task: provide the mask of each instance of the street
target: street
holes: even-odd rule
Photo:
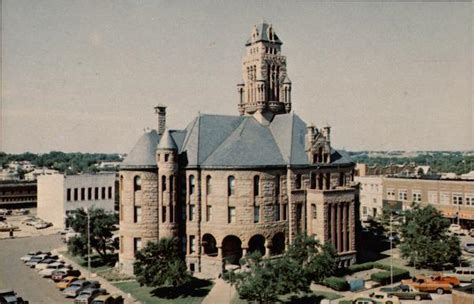
[[[37,250],[50,251],[63,245],[58,234],[50,235],[0,240],[0,289],[13,289],[20,296],[24,299],[30,301],[31,304],[42,303],[48,304],[51,303],[72,303],[73,299],[67,299],[56,289],[52,280],[41,278],[36,271],[25,266],[20,258],[28,252]]]

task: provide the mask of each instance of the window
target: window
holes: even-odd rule
[[[170,179],[169,184],[169,189],[170,193],[173,193],[174,189],[174,176],[172,175],[168,178]]]
[[[189,237],[189,246],[190,246],[189,250],[190,254],[194,254],[196,250],[195,249],[196,246],[195,241],[195,236],[191,235]]]
[[[212,217],[212,207],[211,205],[207,205],[206,208],[206,221],[211,221]]]
[[[123,236],[120,236],[120,243],[119,245],[120,253],[123,253],[123,247],[124,249],[123,240]]]
[[[195,186],[195,180],[194,175],[190,175],[189,178],[189,195],[193,195],[194,194]]]
[[[74,201],[77,201],[78,199],[78,188],[74,188]]]
[[[134,238],[134,253],[135,253],[140,250],[141,250],[142,246],[142,242],[141,238]]]
[[[275,193],[277,196],[280,195],[280,186],[281,180],[280,182],[280,177],[278,174],[275,179]]]
[[[106,199],[106,187],[102,187],[101,189],[101,193],[102,195],[101,194],[102,200]]]
[[[206,195],[208,195],[212,193],[211,180],[211,176],[208,175],[206,178]]]
[[[161,178],[161,191],[164,191],[162,192],[166,191],[166,176],[163,175]]]
[[[440,195],[440,203],[443,204],[450,204],[450,194],[446,192],[441,192]]]
[[[301,174],[297,174],[296,177],[295,184],[295,188],[297,189],[301,189],[301,186],[302,178]]]
[[[280,206],[276,201],[274,208],[274,219],[275,221],[279,221],[280,219]]]
[[[391,199],[395,199],[395,190],[393,188],[389,188],[388,190],[387,188],[387,198]]]
[[[141,177],[139,176],[135,176],[134,181],[134,191],[138,191],[141,190]]]
[[[254,196],[258,196],[259,195],[259,191],[260,177],[258,176],[254,176],[253,185],[253,192]]]
[[[339,186],[342,186],[340,187],[344,186],[344,172],[340,172],[339,175]]]
[[[421,202],[421,191],[417,190],[413,190],[412,193],[412,200],[415,202]]]
[[[175,218],[174,207],[174,205],[170,204],[170,222],[174,222]]]
[[[282,219],[282,220],[286,221],[287,219],[287,210],[288,206],[287,204],[283,204],[282,207],[283,214]]]
[[[235,207],[228,207],[228,222],[230,223],[234,223],[235,221],[236,212]]]
[[[408,198],[407,191],[405,190],[399,190],[399,200],[403,200],[404,201],[408,200]]]
[[[367,210],[368,211],[366,206],[363,206],[362,212],[363,216],[367,216],[367,212],[368,214]]]
[[[167,212],[166,206],[162,206],[162,222],[166,222],[166,212],[167,214],[166,210]]]
[[[474,206],[474,194],[467,194],[465,195],[466,205]]]
[[[258,206],[254,206],[254,223],[258,223],[260,219],[260,207]]]
[[[108,199],[112,199],[112,188],[110,185],[108,188]]]
[[[94,192],[95,196],[94,195],[96,201],[97,200],[99,199],[99,188],[97,187],[96,186],[94,190],[95,194]]]
[[[86,199],[85,196],[85,188],[81,188],[81,199],[82,201]]]
[[[165,154],[164,157],[165,155],[165,162],[168,162],[169,158],[169,154]]]
[[[88,200],[92,200],[92,189],[90,186],[88,189]]]
[[[428,191],[428,203],[435,204],[439,203],[438,202],[438,196],[436,191]]]
[[[229,176],[228,179],[228,196],[231,196],[235,194],[235,177],[233,176]]]
[[[316,174],[313,172],[311,172],[310,175],[310,188],[312,189],[316,189]]]
[[[453,204],[458,205],[462,205],[463,203],[463,195],[460,193],[453,193],[452,196],[453,200]]]
[[[140,223],[141,221],[141,206],[135,206],[134,209],[134,223]]]
[[[195,205],[190,204],[189,207],[189,221],[193,221],[195,217]]]
[[[316,204],[312,204],[311,206],[312,218],[315,219],[317,218],[317,211]]]
[[[67,201],[71,201],[71,190],[69,187],[67,190],[67,199],[66,197]]]

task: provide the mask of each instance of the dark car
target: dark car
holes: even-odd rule
[[[95,298],[101,295],[105,295],[106,294],[106,290],[102,288],[86,288],[75,298],[74,303],[85,303],[89,304]]]
[[[24,301],[21,297],[17,297],[16,293],[12,290],[0,290],[0,303],[3,304],[26,304],[30,303],[28,301]]]
[[[64,278],[68,276],[74,276],[78,277],[82,274],[81,273],[79,270],[71,269],[69,270],[57,270],[52,272],[51,279],[56,282],[58,282],[62,280]]]
[[[419,301],[424,300],[430,300],[432,299],[430,294],[425,292],[420,292],[416,291],[411,287],[407,285],[402,284],[394,287],[391,287],[381,288],[380,291],[387,293],[388,296],[395,296],[399,298],[401,300],[415,300]]]

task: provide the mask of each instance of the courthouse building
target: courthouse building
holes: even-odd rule
[[[355,247],[355,190],[352,186],[355,165],[347,155],[331,147],[331,135],[329,126],[318,128],[305,122],[292,111],[292,84],[288,76],[286,58],[282,52],[282,43],[271,25],[264,23],[254,26],[247,43],[242,65],[243,82],[237,85],[239,97],[237,105],[238,115],[199,114],[184,130],[166,129],[166,106],[157,105],[158,129],[145,132],[120,166],[120,264],[124,272],[132,272],[135,253],[148,242],[171,236],[180,238],[188,267],[192,271],[214,275],[220,273],[227,264],[237,264],[241,256],[253,251],[259,251],[265,256],[281,254],[299,232],[313,235],[322,242],[331,242],[338,251],[341,266],[354,264],[356,254]]]

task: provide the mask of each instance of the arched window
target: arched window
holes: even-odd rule
[[[120,191],[124,190],[123,189],[123,175],[120,175]],[[90,195],[91,196],[90,194],[88,199],[90,200],[91,199]],[[90,187],[89,189],[91,189]]]
[[[231,196],[235,194],[235,177],[233,176],[229,176],[228,179],[228,196]]]
[[[296,177],[295,184],[295,188],[297,189],[301,189],[302,178],[301,174],[297,174]]]
[[[135,176],[134,181],[134,191],[138,191],[141,190],[141,177],[139,176]]]
[[[259,196],[259,190],[260,178],[257,174],[257,176],[254,176],[253,184],[253,188],[254,196]]]
[[[311,172],[310,175],[310,188],[312,189],[316,189],[316,174],[313,172]]]
[[[166,178],[167,177],[163,175],[162,178],[162,191],[166,191],[167,187]]]
[[[206,195],[208,195],[212,193],[211,177],[209,174],[206,178]]]
[[[280,175],[277,175],[275,179],[275,194],[276,196],[280,195],[280,183],[281,183],[280,179]]]
[[[194,194],[195,186],[195,180],[194,175],[190,175],[189,178],[189,193],[190,195]]]
[[[171,193],[172,193],[174,189],[174,176],[172,175],[170,176],[169,187]]]

